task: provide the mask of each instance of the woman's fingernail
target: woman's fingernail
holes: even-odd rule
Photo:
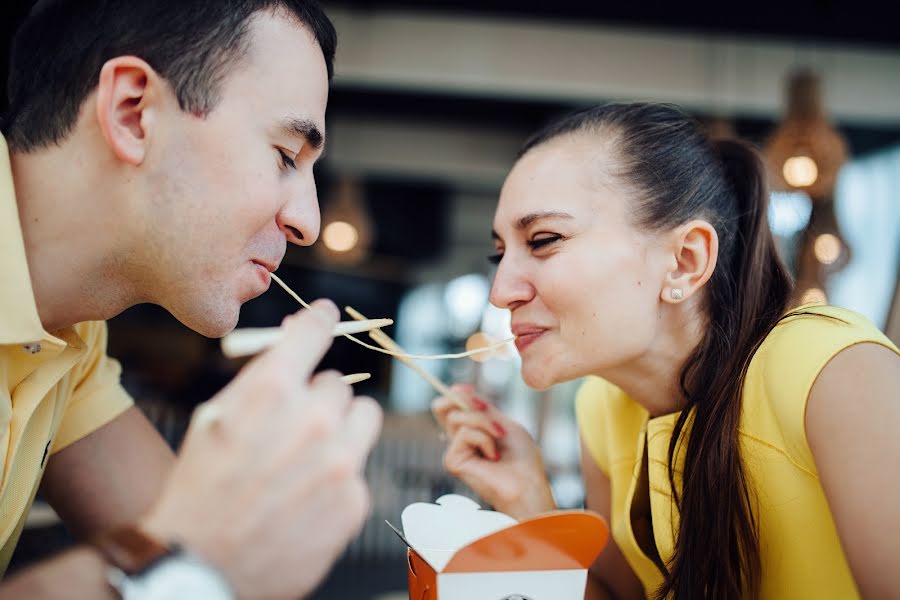
[[[495,421],[492,424],[494,428],[498,435],[503,436],[507,434],[506,430],[499,422]]]
[[[488,407],[487,403],[477,397],[472,397],[470,400],[473,407],[477,410],[482,411],[486,411]]]
[[[492,459],[496,462],[500,460],[500,455],[499,451],[495,450]]]

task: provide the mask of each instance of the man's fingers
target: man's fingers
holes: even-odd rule
[[[311,399],[327,403],[327,409],[342,414],[346,409],[353,397],[353,390],[350,385],[341,380],[341,373],[335,370],[327,370],[314,375],[308,386],[308,391],[305,395]]]
[[[269,372],[275,371],[290,375],[293,381],[306,382],[333,342],[332,331],[339,318],[337,307],[330,300],[318,300],[311,305],[311,309],[300,311],[286,318],[282,326],[284,333],[283,338],[269,350],[259,357],[257,364]]]
[[[283,323],[284,334],[279,341],[264,352],[256,356],[226,388],[232,393],[219,394],[210,404],[221,404],[222,417],[236,411],[246,411],[248,405],[262,408],[267,411],[270,402],[279,403],[305,397],[308,383],[313,372],[332,343],[332,331],[339,315],[335,304],[326,300],[319,300],[312,304],[310,309],[304,309],[286,318]]]
[[[358,397],[351,402],[345,417],[343,435],[345,444],[350,448],[352,455],[358,458],[359,462],[358,466],[361,471],[364,466],[367,458],[377,440],[381,430],[383,415],[381,408],[374,400],[368,397]]]

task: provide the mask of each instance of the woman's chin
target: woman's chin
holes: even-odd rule
[[[559,355],[550,358],[545,355],[541,358],[533,357],[523,358],[521,365],[521,376],[528,387],[539,391],[543,391],[555,385],[574,380],[589,374],[582,369],[580,364],[567,360]]]
[[[546,390],[556,383],[555,379],[552,372],[546,365],[541,365],[536,361],[523,361],[522,365],[521,374],[524,381],[528,387],[540,391]]]

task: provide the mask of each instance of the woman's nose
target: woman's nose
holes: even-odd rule
[[[522,304],[529,302],[535,296],[535,289],[525,270],[515,262],[514,257],[506,255],[500,262],[492,285],[489,299],[491,303],[499,308],[513,309]]]

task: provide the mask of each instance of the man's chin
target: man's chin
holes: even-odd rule
[[[233,311],[212,310],[184,316],[175,315],[178,320],[184,325],[199,334],[209,338],[220,338],[231,332],[237,326],[240,309],[239,304]]]
[[[206,330],[194,330],[208,338],[218,339],[223,337],[235,329],[237,324],[237,320],[223,324],[219,323],[211,324]]]

